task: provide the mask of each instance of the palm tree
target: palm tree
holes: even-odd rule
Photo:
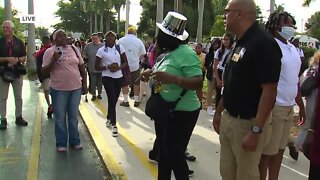
[[[316,1],[314,0],[304,0],[303,6],[308,7],[309,7],[312,1]]]
[[[91,0],[81,0],[81,6],[84,11],[84,12],[88,13],[90,17],[89,24],[90,24],[89,27],[90,25],[89,29],[90,35],[92,34],[92,25],[93,27],[92,20],[92,7]]]
[[[163,11],[164,1],[162,0],[157,0],[157,12],[156,21],[157,23],[161,23],[163,19]],[[158,32],[158,28],[156,28],[156,32],[155,34],[159,33]]]
[[[270,0],[270,14],[274,12],[275,4],[275,0]]]
[[[11,0],[5,0],[5,20],[12,20],[12,14],[11,13],[12,9],[11,4]]]
[[[201,42],[202,40],[202,36],[203,20],[204,4],[205,0],[198,0],[198,24],[197,33],[196,42]]]
[[[182,4],[183,6],[182,0],[174,0],[174,10],[179,13],[182,13]]]
[[[120,31],[120,15],[121,7],[124,7],[126,3],[126,0],[113,0],[114,7],[117,13],[117,32],[119,35]]]

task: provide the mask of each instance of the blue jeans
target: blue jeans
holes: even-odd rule
[[[68,137],[69,133],[69,146],[73,147],[80,144],[80,141],[78,127],[78,111],[80,102],[81,94],[82,89],[81,88],[74,90],[68,91],[56,90],[50,87],[50,92],[54,109],[55,129],[56,147],[67,147]],[[68,116],[68,127],[66,122]]]

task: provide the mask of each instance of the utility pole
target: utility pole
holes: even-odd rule
[[[163,19],[163,11],[164,1],[162,0],[157,0],[157,12],[156,21],[157,23],[161,23]],[[156,29],[155,33],[157,36],[158,32],[158,28],[156,25]]]
[[[271,15],[274,11],[275,5],[275,0],[270,0],[270,13]]]
[[[36,70],[36,65],[35,60],[32,54],[36,51],[35,46],[35,24],[33,23],[29,23],[28,26],[28,30],[27,47],[27,68],[30,70]],[[34,1],[32,0],[28,0],[28,14],[30,15],[34,15]]]
[[[4,0],[5,6],[5,20],[9,20],[12,21],[12,14],[11,11],[12,13],[11,0]]]
[[[129,19],[130,5],[130,1],[128,0],[126,0],[126,16],[125,29],[126,35],[128,30],[129,24]]]

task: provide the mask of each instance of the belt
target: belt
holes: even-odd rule
[[[244,114],[239,113],[237,112],[233,112],[227,111],[229,114],[230,115],[235,118],[237,118],[245,120],[251,120],[249,119],[256,117],[254,115]]]

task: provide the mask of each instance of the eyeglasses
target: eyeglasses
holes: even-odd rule
[[[236,9],[225,9],[224,12],[224,16],[226,16],[230,14],[231,12],[235,11],[236,13],[236,11],[240,12],[242,10]]]

